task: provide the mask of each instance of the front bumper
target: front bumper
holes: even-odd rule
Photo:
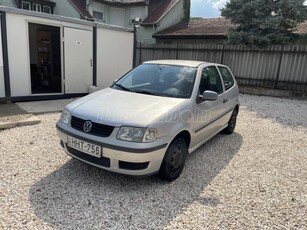
[[[102,142],[101,138],[84,133],[74,129],[60,121],[59,121],[56,126],[61,145],[67,154],[79,160],[100,168],[117,173],[135,176],[142,176],[156,174],[159,170],[167,148],[167,142],[162,143],[165,140],[159,140],[158,144],[154,147],[152,143],[148,145],[148,143],[139,143],[140,147],[136,148],[136,143],[124,142],[125,146],[123,146],[112,144],[108,141]],[[98,158],[87,154],[72,148],[67,145],[67,137],[68,135],[88,142],[102,146],[102,157]],[[112,139],[112,135],[107,140]]]

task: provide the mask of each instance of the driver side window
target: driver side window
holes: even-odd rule
[[[219,94],[223,93],[223,89],[221,79],[216,67],[214,66],[210,66],[203,69],[200,82],[199,91],[200,94],[204,94],[202,93],[207,90],[217,92],[215,93]]]

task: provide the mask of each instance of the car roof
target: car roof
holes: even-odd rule
[[[171,65],[187,66],[192,67],[197,67],[203,64],[211,64],[218,65],[220,64],[205,62],[200,61],[182,60],[155,60],[151,61],[147,61],[143,63],[146,64],[154,64]]]

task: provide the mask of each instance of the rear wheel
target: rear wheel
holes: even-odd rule
[[[170,145],[167,150],[162,163],[161,168],[160,166],[159,176],[163,179],[170,181],[174,180],[179,177],[184,167],[185,161],[188,151],[186,141],[182,138],[179,137],[174,140]]]
[[[238,113],[238,109],[236,108],[235,108],[228,122],[228,126],[223,130],[223,133],[227,134],[231,134],[233,133],[236,126],[236,122]]]

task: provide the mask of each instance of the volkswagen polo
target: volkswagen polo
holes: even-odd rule
[[[136,176],[152,175],[158,173],[161,178],[171,181],[177,178],[181,173],[184,167],[186,157],[212,137],[222,131],[227,134],[233,133],[235,128],[237,116],[239,111],[239,103],[238,99],[239,91],[235,78],[228,67],[220,64],[192,61],[167,60],[145,62],[126,74],[109,87],[96,92],[75,101],[65,107],[56,126],[61,145],[67,154],[79,160],[103,169],[118,173]]]

